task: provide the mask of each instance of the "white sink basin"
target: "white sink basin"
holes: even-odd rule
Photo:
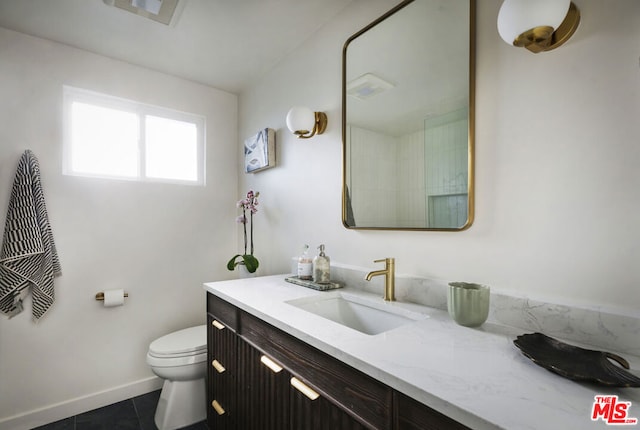
[[[286,303],[355,330],[370,335],[376,335],[410,323],[428,318],[426,314],[413,310],[421,306],[395,302],[385,302],[381,297],[365,294],[357,294],[335,291],[318,294],[313,296],[290,300]]]

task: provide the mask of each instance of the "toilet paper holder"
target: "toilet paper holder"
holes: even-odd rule
[[[100,301],[104,301],[104,292],[98,292],[100,293],[96,293],[95,298],[96,300]],[[127,292],[124,292],[124,297],[126,298],[129,296]]]

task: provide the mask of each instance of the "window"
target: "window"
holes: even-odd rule
[[[204,139],[205,119],[201,116],[144,104],[84,90],[64,86],[64,174],[144,181],[154,181],[204,185]]]

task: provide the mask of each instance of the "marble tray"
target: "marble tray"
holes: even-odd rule
[[[342,284],[333,281],[326,284],[321,284],[306,280],[300,279],[296,276],[285,277],[285,281],[298,285],[309,288],[321,291],[334,290],[332,289],[343,288]]]

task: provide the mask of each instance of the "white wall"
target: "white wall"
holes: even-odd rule
[[[240,140],[265,126],[277,128],[278,167],[253,175],[241,175],[240,188],[252,187],[261,191],[262,212],[257,219],[256,250],[264,274],[288,271],[290,258],[307,242],[313,247],[324,242],[332,260],[373,268],[372,259],[394,256],[398,272],[450,280],[477,281],[505,291],[563,302],[621,308],[637,314],[640,308],[640,230],[638,226],[640,178],[640,76],[637,42],[640,38],[640,3],[636,0],[575,0],[583,15],[579,30],[566,45],[554,51],[536,55],[507,46],[497,35],[496,18],[501,1],[478,1],[476,140],[476,215],[473,227],[461,233],[353,231],[341,226],[341,51],[344,40],[395,4],[396,0],[354,0],[340,15],[240,97]],[[300,142],[285,131],[284,119],[288,108],[299,103],[328,113],[329,125],[324,135]]]
[[[10,320],[0,319],[0,428],[15,428],[13,417],[42,408],[55,407],[48,418],[65,411],[55,404],[94,395],[97,399],[73,403],[88,406],[108,399],[99,392],[116,389],[116,396],[150,386],[137,383],[153,376],[144,359],[151,340],[171,331],[205,322],[205,297],[202,282],[232,277],[223,265],[236,250],[236,217],[237,96],[58,44],[0,28],[0,211],[7,207],[11,185],[19,157],[29,147],[39,159],[47,206],[62,267],[62,276],[56,279],[56,302],[39,324],[32,323],[30,299],[24,312]],[[62,176],[62,84],[94,90],[147,103],[205,115],[207,123],[207,187],[198,187],[103,180]],[[108,288],[124,288],[130,295],[123,307],[103,308],[93,295]]]

